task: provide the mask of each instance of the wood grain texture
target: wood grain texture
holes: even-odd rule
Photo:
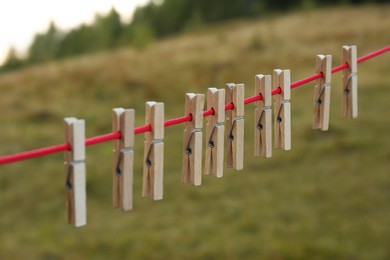
[[[142,197],[150,197],[154,200],[161,200],[163,197],[163,177],[164,155],[164,146],[163,142],[164,134],[164,103],[146,102],[146,118],[145,123],[150,124],[152,128],[151,132],[145,132],[144,153],[143,182]]]
[[[332,55],[317,55],[316,62],[316,73],[322,73],[323,77],[316,80],[316,84],[314,90],[314,98],[313,129],[319,129],[326,132],[329,128],[330,109],[331,89],[331,79],[332,59]]]
[[[76,227],[80,227],[86,225],[86,217],[87,213],[86,202],[86,179],[85,156],[85,121],[76,119],[76,118],[64,118],[65,137],[65,141],[71,145],[71,150],[65,152],[66,196],[66,203],[68,223],[73,225]]]
[[[348,63],[349,67],[343,70],[342,93],[342,117],[357,118],[358,116],[358,87],[357,64],[357,46],[343,46],[343,63]]]
[[[112,194],[113,204],[114,208],[120,208],[124,211],[130,211],[133,207],[133,176],[134,154],[133,148],[134,146],[134,122],[135,118],[133,109],[114,108],[112,114],[113,132],[121,131],[121,139],[114,141],[114,148],[113,152],[114,156],[113,165],[113,190]]]
[[[207,96],[207,109],[214,109],[215,114],[207,117],[206,136],[205,171],[205,175],[212,175],[218,177],[218,178],[223,176],[224,145],[224,128],[225,112],[224,108],[225,96],[225,89],[209,88]]]
[[[183,141],[183,153],[182,176],[182,183],[190,183],[195,186],[201,185],[202,177],[202,137],[203,115],[202,117],[205,96],[202,94],[187,93],[185,100],[185,111],[184,115],[192,114],[192,120],[185,123],[185,127]]]
[[[263,156],[266,158],[272,157],[272,111],[271,104],[272,106],[271,85],[271,75],[259,74],[255,76],[255,95],[261,94],[263,100],[256,101],[255,103],[254,140],[254,152],[256,157]]]
[[[226,111],[226,123],[225,129],[226,133],[225,137],[226,141],[226,163],[228,168],[233,168],[236,170],[243,170],[244,152],[244,106],[245,88],[244,84],[238,84],[230,83],[226,85],[225,92],[225,103],[228,104],[232,103],[234,105],[233,109]]]
[[[281,93],[275,96],[274,109],[274,121],[275,143],[275,148],[280,148],[284,150],[291,150],[291,117],[290,98],[291,94],[290,85],[290,70],[285,70],[275,69],[273,75],[273,83],[274,89],[279,88],[281,89]]]

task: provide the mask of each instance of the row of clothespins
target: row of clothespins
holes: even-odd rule
[[[211,111],[207,117],[204,174],[219,177],[223,176],[223,164],[225,155],[227,166],[239,170],[243,169],[244,145],[244,84],[238,84],[228,83],[225,89],[209,88],[207,95],[207,111]],[[272,156],[272,126],[274,126],[275,149],[291,150],[290,70],[275,69],[271,80],[271,75],[255,75],[255,94],[258,98],[255,104],[255,128],[254,155],[268,158]],[[67,208],[68,222],[77,226],[86,225],[86,182],[85,159],[85,121],[74,118],[65,118],[65,139],[71,146],[71,150],[64,153],[66,160],[65,164],[67,197]],[[134,109],[115,108],[112,114],[113,132],[121,132],[121,138],[114,141],[113,184],[113,206],[129,212],[133,207]],[[159,102],[146,102],[146,124],[151,126],[151,131],[145,133],[142,197],[150,197],[154,200],[161,200],[163,196],[164,132],[164,104]],[[189,93],[185,97],[185,116],[190,115],[192,120],[185,122],[183,149],[182,182],[192,184],[196,186],[201,185],[202,176],[203,110],[206,95]],[[331,55],[317,55],[316,72],[321,73],[323,77],[318,78],[315,88],[313,129],[328,130],[329,122],[332,59]],[[343,46],[343,61],[349,65],[344,71],[343,84],[343,116],[357,118],[357,63],[356,46]],[[274,100],[274,115],[272,121],[272,103],[271,86],[279,91]],[[225,103],[229,106],[227,110]]]

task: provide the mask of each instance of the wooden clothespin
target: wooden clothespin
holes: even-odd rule
[[[291,150],[291,119],[290,96],[290,70],[284,70],[276,69],[273,73],[273,85],[275,89],[280,88],[282,93],[276,95],[274,105],[275,125],[274,123],[275,131],[275,148],[281,148],[284,150]]]
[[[343,90],[342,96],[343,96],[342,100],[343,114],[342,112],[343,117],[357,118],[358,114],[358,88],[357,84],[358,80],[357,73],[357,46],[343,46],[343,62],[348,64],[348,68],[343,70],[343,86],[342,90]]]
[[[164,154],[164,145],[163,141],[164,135],[164,103],[146,102],[146,118],[145,122],[147,125],[151,125],[151,132],[145,132],[144,153],[143,182],[143,186],[142,197],[150,197],[154,200],[161,200],[163,197],[163,176]]]
[[[65,152],[65,160],[66,186],[66,203],[68,223],[78,227],[86,225],[86,215],[87,211],[86,204],[86,179],[85,156],[85,121],[77,119],[73,117],[64,118],[65,140],[71,146],[71,150]]]
[[[314,101],[314,112],[313,129],[320,129],[323,131],[327,131],[329,127],[330,106],[331,90],[331,79],[332,59],[332,55],[317,55],[316,68],[316,73],[320,73],[324,76],[318,79],[315,86]]]
[[[114,140],[114,148],[113,152],[114,156],[113,175],[113,194],[112,192],[113,207],[120,208],[125,211],[130,211],[133,207],[133,177],[134,153],[133,149],[134,145],[134,109],[115,108],[112,112],[112,123],[114,132],[121,131],[121,139],[118,140]]]
[[[225,111],[227,117],[226,126],[226,159],[227,167],[232,168],[236,170],[243,170],[244,152],[244,88],[245,88],[244,84],[240,84],[228,83],[225,88],[226,92],[226,104],[233,104],[233,109]]]
[[[263,100],[256,101],[255,104],[256,107],[255,112],[255,151],[255,156],[263,156],[266,158],[270,158],[272,155],[272,112],[271,105],[272,107],[271,84],[271,75],[266,75],[260,74],[255,76],[255,95],[261,94]]]
[[[212,109],[214,110],[214,115],[208,116],[207,120],[206,133],[206,146],[205,169],[205,175],[213,175],[219,178],[223,176],[224,145],[224,128],[225,112],[224,108],[225,94],[225,89],[209,88],[207,96],[207,110]]]
[[[185,115],[191,115],[193,119],[189,122],[185,122],[185,126],[183,144],[183,156],[182,179],[182,183],[190,183],[196,186],[201,185],[202,177],[202,134],[203,118],[202,116],[205,96],[202,94],[187,93],[185,97]]]

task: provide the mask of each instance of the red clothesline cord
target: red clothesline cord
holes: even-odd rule
[[[71,144],[60,144],[52,146],[29,151],[27,151],[10,155],[0,156],[0,165],[6,164],[29,159],[43,156],[55,153],[67,151],[71,149]],[[121,133],[119,132],[110,133],[86,139],[85,144],[87,146],[115,140],[121,138]],[[390,45],[363,56],[357,59],[357,63],[361,63],[387,52],[390,51]],[[313,81],[322,77],[321,72],[316,74],[292,83],[290,87],[293,89]],[[168,127],[193,120],[191,115],[187,115],[182,117],[166,120],[163,127]],[[134,134],[139,134],[151,131],[152,129],[151,125],[145,125],[134,128]],[[261,100],[262,100],[262,94],[249,97],[244,100],[245,105]],[[335,73],[344,69],[348,68],[348,64],[343,64],[336,67],[332,68],[332,73]],[[213,115],[215,111],[212,108],[203,112],[203,117]],[[230,103],[225,105],[225,110],[229,110],[234,108],[234,104]],[[281,88],[272,90],[272,95],[276,95],[281,93]]]

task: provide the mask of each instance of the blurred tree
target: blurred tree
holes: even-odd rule
[[[318,5],[317,4],[318,0],[302,0],[301,3],[301,7],[304,9],[309,9],[314,7]]]
[[[10,71],[13,70],[21,68],[24,64],[23,60],[19,58],[14,47],[11,47],[8,52],[4,65],[0,68],[0,72]]]
[[[36,34],[34,38],[33,42],[28,51],[28,63],[35,63],[39,62],[52,60],[58,56],[59,49],[61,37],[60,33],[55,26],[54,22],[51,22],[47,32],[43,34]]]
[[[93,51],[98,50],[98,46],[96,44],[97,38],[95,30],[91,27],[83,24],[77,28],[73,29],[65,35],[60,43],[59,54],[58,52],[58,57],[65,57],[84,53],[88,53]]]
[[[113,7],[110,12],[106,16],[102,15],[96,15],[93,24],[89,26],[84,24],[72,30],[63,37],[60,44],[60,49],[57,57],[64,57],[103,50],[109,49],[117,47],[121,43],[125,29],[118,12]]]
[[[136,24],[131,27],[131,39],[130,44],[139,49],[142,49],[146,47],[152,43],[155,39],[155,33],[151,25],[145,22],[146,23],[140,23]]]
[[[297,6],[301,5],[301,1],[289,0],[267,0],[266,9],[274,11],[278,10],[283,11],[285,11],[294,7]],[[337,1],[339,0],[335,0]]]
[[[117,41],[118,43],[124,28],[119,14],[113,7],[107,16],[96,15],[94,24],[93,26],[96,31],[96,36],[97,38],[95,44],[97,44],[99,49],[109,49],[117,46]]]
[[[135,25],[145,23],[150,24],[155,32],[157,37],[161,37],[180,31],[183,27],[188,18],[191,14],[191,1],[173,0],[166,0],[160,5],[151,2],[144,7],[136,9],[134,16],[133,21],[131,25]]]
[[[189,31],[200,28],[201,27],[204,25],[203,17],[201,11],[200,12],[199,8],[194,8],[191,13],[191,15],[184,25],[184,29],[187,31]]]

